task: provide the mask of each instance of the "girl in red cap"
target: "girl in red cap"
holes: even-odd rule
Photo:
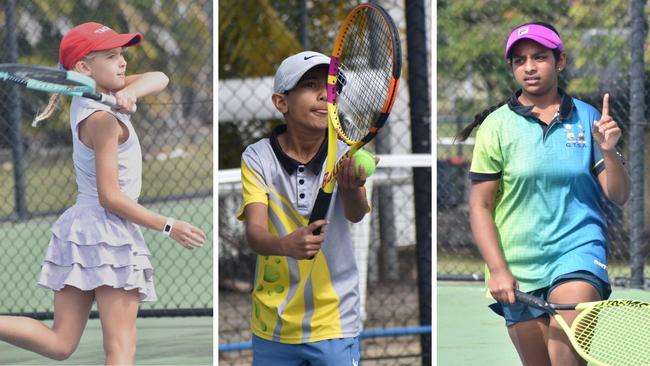
[[[95,78],[98,91],[113,94],[118,101],[116,110],[88,98],[74,97],[70,109],[70,119],[73,143],[73,157],[79,193],[75,205],[65,211],[52,228],[52,235],[41,270],[39,285],[54,290],[54,322],[51,329],[35,319],[23,317],[0,316],[0,339],[7,342],[57,360],[67,359],[76,348],[86,324],[92,305],[96,300],[102,327],[106,364],[132,364],[135,358],[136,342],[136,319],[139,303],[156,300],[150,254],[139,227],[143,226],[160,231],[188,249],[201,248],[205,239],[204,232],[188,223],[159,215],[141,206],[137,201],[141,187],[142,159],[139,141],[127,111],[131,110],[137,98],[164,90],[169,80],[161,71],[127,76],[124,47],[139,45],[143,37],[140,33],[120,34],[99,23],[84,23],[74,28],[62,38],[60,49],[60,67]],[[50,107],[43,115],[52,113]]]
[[[515,301],[514,289],[530,293],[554,303],[575,303],[607,299],[611,292],[607,271],[606,221],[601,206],[602,195],[618,205],[625,204],[630,192],[630,178],[615,147],[621,136],[621,130],[609,113],[609,96],[605,93],[601,114],[592,106],[571,96],[558,87],[558,75],[568,65],[563,43],[554,27],[546,23],[528,23],[513,29],[506,43],[505,57],[520,88],[505,102],[478,115],[473,123],[460,133],[463,140],[479,125],[470,171],[471,180],[470,205],[471,226],[476,243],[486,263],[486,282],[489,292],[497,302],[489,307],[504,318],[509,335],[524,365],[587,365],[573,349],[558,323],[542,311]],[[566,314],[565,319],[570,321],[578,314],[574,311]]]

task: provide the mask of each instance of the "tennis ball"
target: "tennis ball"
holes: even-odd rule
[[[359,166],[363,165],[366,175],[366,177],[370,177],[374,173],[376,166],[375,161],[373,155],[366,151],[360,148],[353,156],[354,159],[355,173],[358,178],[360,175],[360,171]]]

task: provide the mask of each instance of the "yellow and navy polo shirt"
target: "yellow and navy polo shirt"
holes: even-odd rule
[[[560,89],[561,101],[560,109],[549,126],[531,114],[533,106],[522,106],[517,98],[522,91],[516,92],[507,103],[489,115],[478,128],[469,178],[475,181],[499,180],[494,217],[499,242],[506,262],[523,291],[530,291],[548,286],[557,276],[580,270],[591,272],[607,282],[606,222],[601,206],[603,195],[597,176],[605,167],[599,147],[592,137],[592,125],[601,117],[599,112],[590,105],[572,97]]]
[[[319,252],[313,260],[298,260],[283,256],[257,256],[252,303],[251,327],[254,334],[266,340],[295,344],[338,338],[358,336],[361,330],[358,270],[351,238],[349,224],[344,215],[342,198],[335,187],[326,219],[330,222],[325,228],[325,240]],[[286,125],[281,125],[274,130],[270,138],[263,139],[247,147],[243,154],[241,163],[243,202],[238,214],[239,220],[245,220],[244,211],[246,205],[257,202],[268,206],[268,225],[270,233],[283,237],[299,228],[307,225],[313,204],[323,178],[327,149],[327,140],[323,143],[315,157],[308,164],[301,164],[284,153],[276,137],[286,131]],[[338,155],[342,156],[349,147],[339,140]]]

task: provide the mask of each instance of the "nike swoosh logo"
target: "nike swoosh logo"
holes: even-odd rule
[[[306,56],[305,55],[304,60],[307,60],[314,57],[316,57],[319,55],[314,55],[310,56]]]

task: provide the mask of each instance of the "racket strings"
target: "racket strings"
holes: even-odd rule
[[[609,306],[605,305],[593,308],[582,314],[573,326],[576,341],[585,353],[604,364],[627,366],[650,365],[650,308],[646,306],[619,305],[615,304]]]
[[[57,92],[62,90],[86,92],[89,88],[87,84],[68,79],[66,78],[64,73],[58,72],[47,72],[27,67],[23,67],[27,70],[7,67],[0,71],[1,79],[39,90]]]
[[[10,74],[6,74],[3,78],[5,80],[23,85],[25,85],[26,86],[28,82],[29,81],[21,77],[18,77],[14,75]]]
[[[41,70],[37,70],[33,68],[25,68],[25,70],[17,70],[12,74],[25,80],[30,80],[38,82],[58,84],[77,85],[82,85],[77,83],[67,80],[64,73],[57,71],[50,72]]]
[[[20,76],[12,74],[5,74],[2,79],[15,83],[28,87],[32,86],[37,88],[41,90],[55,90],[61,86],[50,81],[45,81],[40,79],[36,79],[26,76],[22,75]]]
[[[76,80],[69,77],[68,72],[56,69],[52,69],[38,66],[17,64],[0,64],[0,75],[6,80],[24,85],[33,84],[43,85],[52,84],[52,88],[56,86],[60,87],[64,86],[70,89],[85,88],[89,85],[89,81]]]
[[[340,77],[344,82],[337,100],[341,128],[348,139],[354,142],[361,140],[366,135],[378,119],[389,93],[394,63],[394,53],[391,31],[382,15],[376,10],[369,9],[360,13],[349,27],[341,54]]]

